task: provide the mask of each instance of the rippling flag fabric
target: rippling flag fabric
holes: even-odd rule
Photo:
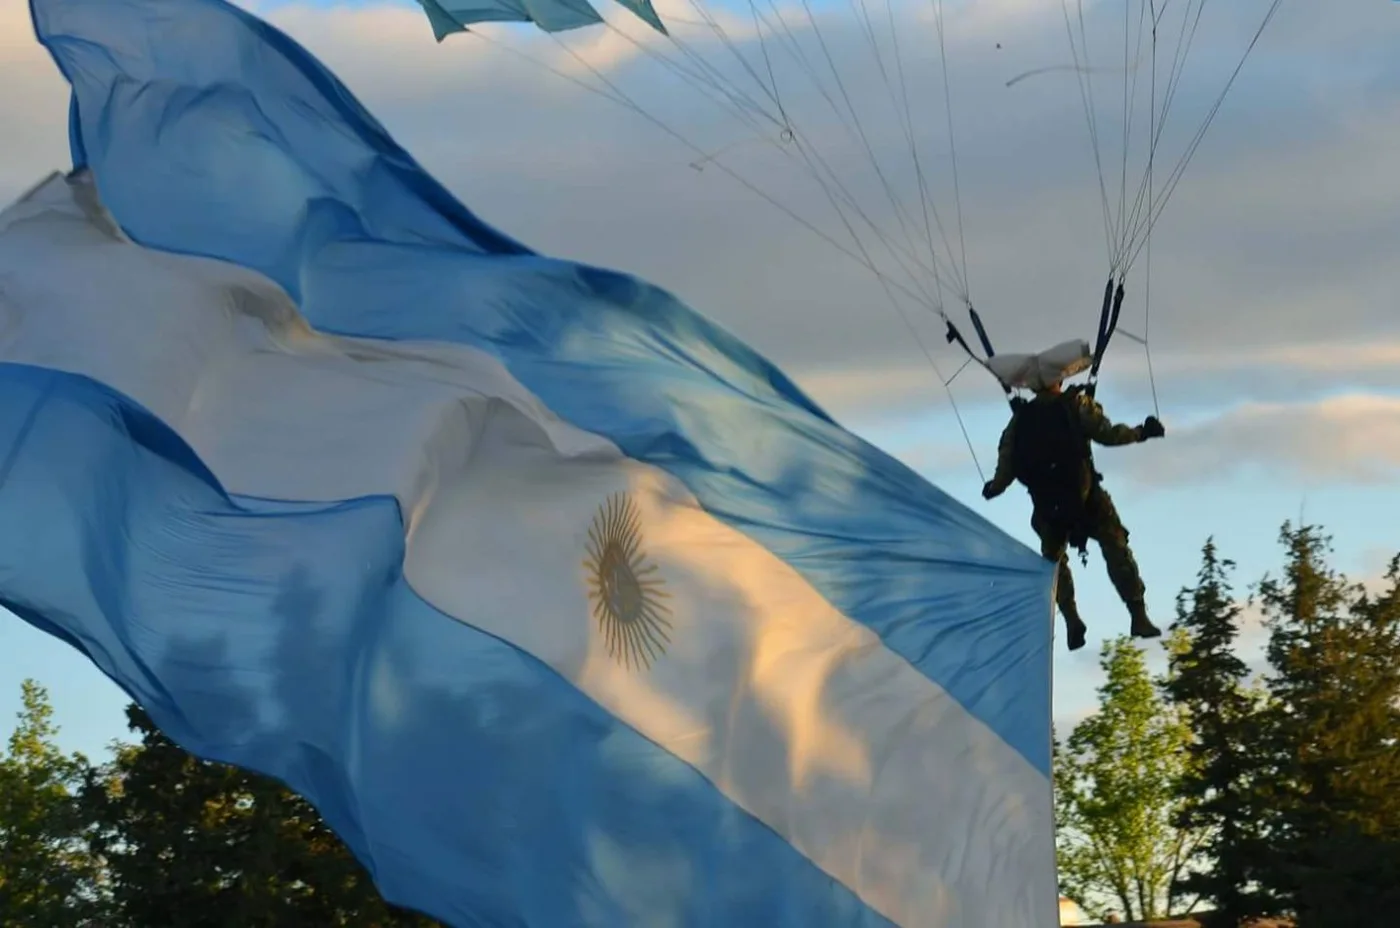
[[[217,0],[33,0],[35,30],[72,86],[72,172],[50,177],[0,216],[0,595],[7,608],[86,653],[187,750],[277,777],[312,801],[370,871],[386,898],[456,925],[1042,928],[1057,910],[1049,772],[1051,564],[835,422],[757,353],[656,287],[632,277],[540,255],[488,227],[430,177],[311,55],[263,21]]]

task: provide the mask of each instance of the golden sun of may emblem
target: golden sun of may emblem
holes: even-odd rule
[[[587,557],[584,562],[593,614],[612,657],[628,668],[647,668],[669,645],[670,611],[664,601],[669,597],[656,565],[648,561],[643,552],[639,512],[634,502],[623,492],[610,496],[597,512],[588,531]]]

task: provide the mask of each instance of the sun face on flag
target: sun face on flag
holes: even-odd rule
[[[669,641],[670,611],[663,601],[669,596],[656,565],[648,560],[642,548],[640,514],[634,501],[624,492],[610,496],[597,512],[588,531],[587,556],[584,562],[593,612],[611,655],[626,667],[646,668],[663,653]]]

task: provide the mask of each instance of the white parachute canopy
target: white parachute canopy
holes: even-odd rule
[[[1092,363],[1093,357],[1089,344],[1083,340],[1076,339],[1060,343],[1037,354],[998,354],[986,360],[986,367],[1005,386],[1012,389],[1039,390],[1089,369]]]

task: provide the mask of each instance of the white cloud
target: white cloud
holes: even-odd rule
[[[1178,421],[1167,418],[1168,435],[1122,455],[1100,448],[1098,458],[1113,482],[1126,479],[1142,490],[1168,490],[1183,487],[1227,486],[1242,481],[1308,490],[1323,487],[1391,488],[1400,485],[1400,396],[1353,393],[1287,403],[1247,402],[1220,408],[1204,408]],[[882,418],[874,405],[863,405],[864,415],[855,417],[859,431],[937,483],[969,477],[973,461],[953,413],[945,411],[911,420],[893,416]],[[1009,413],[1003,408],[962,412],[984,477],[994,468],[996,441]],[[1113,421],[1136,423],[1152,409],[1129,403],[1107,404],[1106,408]],[[1379,575],[1380,564],[1367,564],[1368,573]]]
[[[67,134],[67,89],[47,53],[34,39],[26,4],[16,0],[0,0],[0,88],[0,136],[4,141],[4,159],[0,166],[0,200],[7,204],[56,167],[68,165]]]
[[[1218,409],[1250,401],[1303,402],[1337,390],[1400,392],[1400,339],[1364,343],[1326,342],[1212,348],[1208,346],[1153,352],[1152,373],[1166,419],[1204,409]],[[803,387],[839,417],[890,419],[938,408],[947,413],[945,395],[937,375],[920,355],[909,363],[875,368],[846,369],[822,367],[804,368],[796,372]],[[1105,366],[1100,395],[1110,415],[1130,418],[1151,412],[1151,385],[1144,351],[1125,338],[1118,339]],[[970,365],[953,383],[963,413],[971,415],[1000,414],[1005,408],[1001,393],[982,369]],[[940,371],[945,378],[954,374],[961,362],[953,356],[940,358]]]
[[[437,43],[416,4],[336,6],[252,3],[335,69],[408,148],[478,213],[543,251],[640,273],[661,283],[768,354],[843,418],[949,409],[922,352],[869,273],[715,169],[691,170],[697,154],[626,111],[468,35]],[[1151,295],[1154,372],[1168,418],[1247,400],[1303,402],[1340,387],[1360,392],[1395,388],[1400,369],[1400,315],[1394,311],[1400,276],[1390,255],[1400,234],[1400,175],[1388,169],[1400,122],[1373,115],[1400,112],[1393,44],[1384,30],[1394,10],[1293,6],[1270,28],[1176,194],[1154,244]],[[1068,60],[1060,0],[979,0],[945,5],[972,292],[1001,350],[1032,348],[1093,331],[1104,270],[1098,196],[1074,76],[1055,72],[1006,88],[1012,75]],[[617,54],[608,30],[580,30],[564,37],[656,113],[837,237],[845,235],[819,188],[750,130],[706,103],[699,91]],[[8,141],[0,194],[13,196],[47,170],[66,164],[66,88],[32,37],[23,0],[0,0],[0,121]],[[841,6],[826,13],[825,35],[876,146],[912,211],[919,206],[905,141],[856,16]],[[954,213],[944,139],[941,76],[929,4],[916,4],[920,38],[902,46],[936,204],[949,221]],[[789,63],[783,99],[885,229],[899,228],[860,149]],[[1207,23],[1196,56],[1203,82],[1184,85],[1175,110],[1187,121],[1202,115],[1247,34],[1249,9]],[[1122,337],[1105,371],[1106,402],[1137,411],[1148,394],[1141,350]],[[962,362],[933,315],[904,305],[946,377]],[[971,369],[954,386],[966,412],[998,410],[1001,392]],[[561,64],[554,42],[526,25],[487,29]],[[1145,267],[1131,276],[1122,329],[1143,333]],[[685,26],[683,40],[738,79],[733,57]],[[621,29],[650,31],[615,3],[598,5]],[[663,16],[694,20],[688,0],[667,0]],[[740,39],[752,25],[742,16],[725,27]]]
[[[1387,548],[1377,546],[1366,550],[1360,560],[1362,568],[1362,582],[1374,595],[1389,587],[1387,576],[1392,560],[1400,555],[1400,540],[1393,547]]]
[[[1197,424],[1174,430],[1168,438],[1153,444],[1152,453],[1133,456],[1124,466],[1127,475],[1142,483],[1163,485],[1263,476],[1275,482],[1387,485],[1400,482],[1400,398],[1369,395],[1344,395],[1306,404],[1247,404]]]

